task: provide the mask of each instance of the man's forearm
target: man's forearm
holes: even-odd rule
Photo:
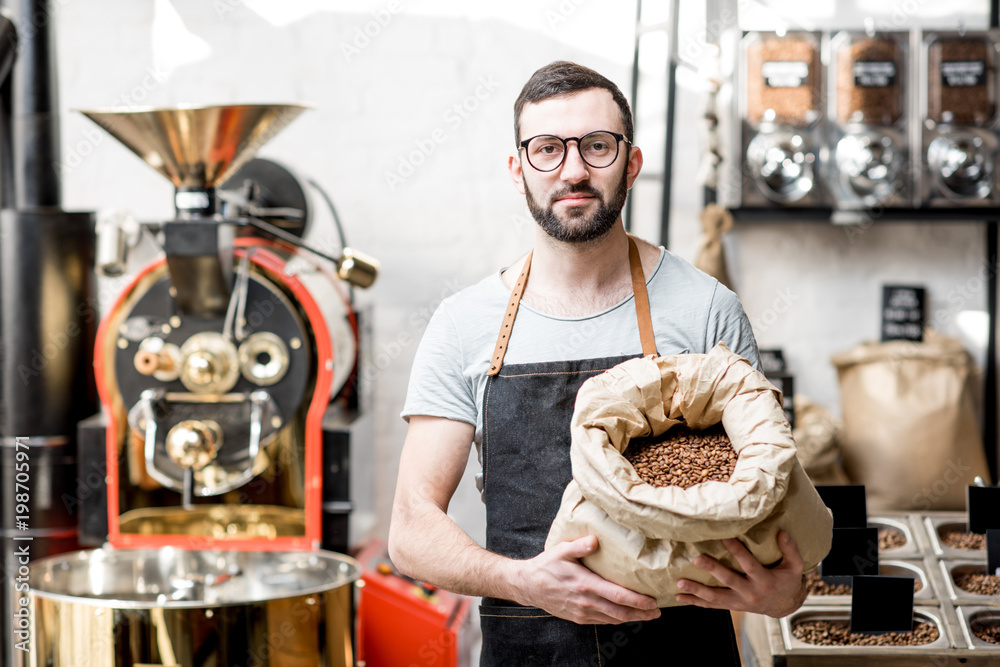
[[[449,516],[431,504],[422,508],[397,509],[390,528],[389,543],[390,556],[394,564],[403,574],[453,592],[473,596],[494,597],[519,601],[516,591],[517,561],[490,552],[477,545]]]

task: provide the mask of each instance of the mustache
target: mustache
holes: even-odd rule
[[[554,193],[550,197],[550,201],[554,202],[558,199],[566,196],[570,194],[586,194],[594,196],[603,201],[601,193],[595,188],[585,183],[572,184]]]

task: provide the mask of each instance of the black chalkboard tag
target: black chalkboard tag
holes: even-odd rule
[[[834,528],[867,528],[867,517],[865,485],[816,485],[816,489],[824,503],[832,511]]]
[[[765,375],[780,374],[786,372],[787,368],[783,354],[783,350],[779,348],[773,349],[762,349],[758,350],[761,370]]]
[[[795,426],[794,389],[794,377],[790,374],[784,373],[780,374],[766,375],[767,379],[782,393],[782,407],[786,418],[793,430]]]
[[[908,286],[888,286],[883,286],[882,315],[882,329],[881,338],[883,342],[894,340],[907,340],[919,342],[923,341],[923,330],[925,306],[925,291],[924,287]]]
[[[829,579],[833,577],[843,577],[873,575],[879,574],[878,542],[878,528],[870,528],[834,528],[830,551],[821,563],[820,575],[828,583],[843,583]]]
[[[969,486],[967,493],[967,506],[969,521],[969,532],[983,534],[987,530],[993,528],[1000,528],[1000,486]]]
[[[1000,575],[1000,529],[987,529],[986,534],[987,566],[987,575]]]
[[[854,576],[852,584],[852,595],[850,625],[850,632],[877,634],[892,632],[911,632],[913,628],[914,578],[894,576]]]

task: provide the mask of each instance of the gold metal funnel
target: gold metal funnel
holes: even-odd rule
[[[178,188],[212,188],[222,183],[243,164],[251,159],[256,151],[303,111],[311,107],[293,104],[261,104],[166,108],[150,108],[131,110],[97,109],[79,111],[98,124],[167,178]]]

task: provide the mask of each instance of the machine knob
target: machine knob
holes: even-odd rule
[[[139,373],[147,376],[151,376],[162,381],[176,380],[179,374],[180,352],[178,346],[165,342],[162,338],[150,337],[141,342],[133,360],[134,366]]]
[[[366,288],[374,283],[380,268],[380,263],[374,258],[349,247],[344,246],[338,267],[338,277],[357,287]]]
[[[182,383],[191,391],[197,393],[223,393],[232,389],[239,377],[240,371],[237,350],[233,343],[219,334],[212,332],[203,332],[190,337],[181,348],[182,362],[180,376]]]
[[[171,428],[166,437],[166,450],[170,459],[178,465],[184,468],[190,468],[196,471],[203,469],[214,460],[222,443],[222,429],[217,422],[210,420],[187,420],[177,424]]]

